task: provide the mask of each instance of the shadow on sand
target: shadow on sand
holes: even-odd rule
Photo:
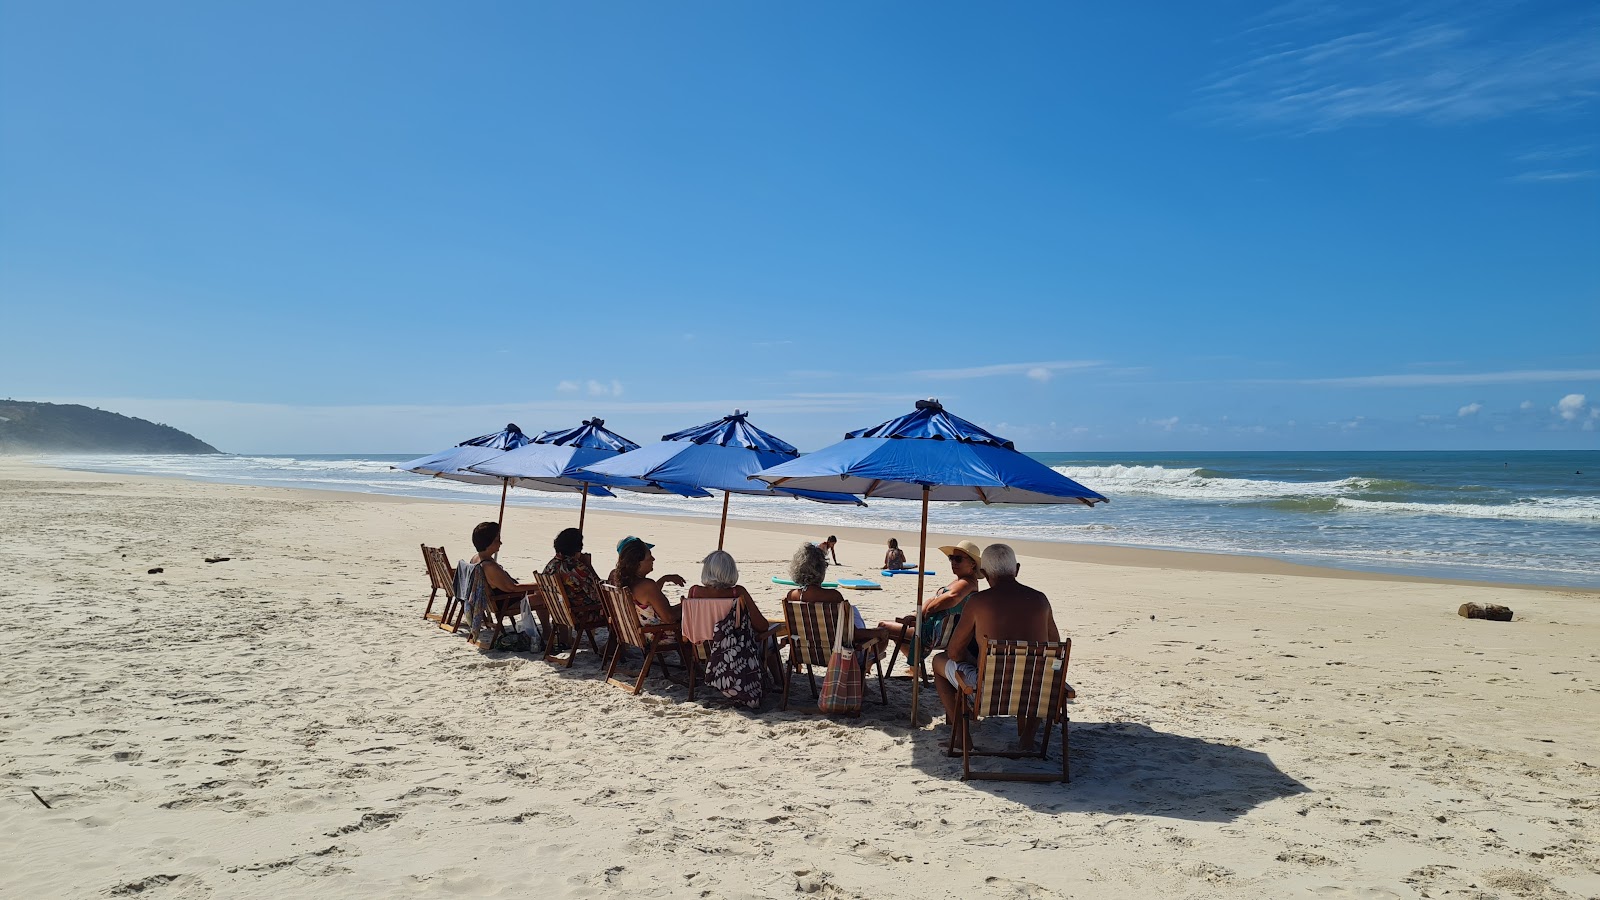
[[[1072,781],[1068,784],[972,780],[971,787],[1014,801],[1042,813],[1092,812],[1151,816],[1210,822],[1231,822],[1260,804],[1310,791],[1306,786],[1281,771],[1265,753],[1188,736],[1161,732],[1139,723],[1073,723],[1070,728]],[[920,731],[914,743],[914,766],[932,776],[958,780],[962,769],[960,757],[948,757],[939,742],[948,737],[947,727]],[[1059,729],[1053,736],[1048,761],[974,758],[973,769],[1050,773],[1060,773]],[[978,747],[999,749],[1016,737],[1011,719],[986,720],[976,734]]]

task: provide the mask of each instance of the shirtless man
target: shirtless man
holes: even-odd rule
[[[1023,585],[1016,580],[1020,568],[1013,550],[1006,544],[991,544],[981,552],[981,569],[989,583],[989,588],[974,593],[968,598],[946,652],[935,655],[932,662],[937,687],[949,721],[953,724],[960,714],[958,690],[970,695],[974,692],[989,640],[1039,642],[1060,640],[1049,601],[1043,593]],[[1023,749],[1031,749],[1039,722],[1037,718],[1026,717],[1018,719],[1018,734]]]
[[[522,597],[526,594],[544,633],[549,634],[544,600],[539,585],[518,583],[495,558],[502,546],[501,527],[498,523],[486,521],[475,526],[472,533],[472,542],[477,552],[469,561],[480,566],[490,589],[488,600],[491,614],[499,614],[503,609],[514,616],[519,610]]]

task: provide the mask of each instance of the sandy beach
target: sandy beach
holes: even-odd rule
[[[0,638],[0,895],[15,897],[465,896],[818,897],[1598,897],[1600,884],[1600,595],[1587,591],[1475,585],[1323,570],[1250,558],[1018,542],[1024,582],[1046,591],[1073,649],[1071,784],[964,783],[936,743],[949,732],[940,713],[920,729],[909,728],[910,680],[891,676],[887,707],[869,700],[860,720],[685,702],[685,689],[657,679],[637,698],[602,682],[592,653],[564,671],[526,654],[480,652],[419,618],[428,590],[418,544],[444,544],[453,559],[469,553],[468,531],[494,507],[61,471],[11,457],[0,461],[0,595],[15,614]],[[591,507],[587,541],[603,574],[617,538],[635,533],[657,543],[658,570],[694,577],[716,538],[716,520],[615,515]],[[779,594],[770,583],[800,540],[823,536],[785,525],[730,522],[727,542],[753,595],[774,615]],[[543,566],[555,531],[575,523],[565,511],[510,508],[502,561],[519,577]],[[887,533],[840,529],[838,577],[874,577]],[[911,611],[915,581],[879,578],[885,590],[854,595],[869,622]],[[1508,604],[1518,615],[1510,624],[1460,619],[1455,608],[1467,601]],[[916,536],[898,535],[914,559]]]

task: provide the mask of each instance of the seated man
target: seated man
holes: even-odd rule
[[[989,640],[1039,642],[1060,640],[1049,601],[1043,593],[1018,583],[1017,577],[1020,567],[1012,548],[1004,544],[991,544],[981,552],[981,569],[989,584],[987,589],[973,593],[967,600],[946,652],[935,655],[932,663],[936,683],[949,721],[953,724],[960,715],[959,692],[974,694]],[[1031,750],[1039,720],[1030,717],[1018,719],[1018,732],[1022,750]]]
[[[526,594],[544,633],[549,634],[544,601],[538,585],[518,583],[494,557],[501,548],[501,527],[497,522],[484,521],[474,527],[471,540],[477,552],[468,562],[481,567],[489,588],[487,615],[494,616],[504,613],[514,617],[520,613],[520,601]]]

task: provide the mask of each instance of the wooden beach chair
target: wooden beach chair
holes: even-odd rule
[[[610,659],[604,673],[607,682],[639,694],[658,655],[668,651],[677,652],[682,663],[686,668],[691,664],[689,647],[681,641],[676,624],[645,625],[640,622],[636,607],[626,591],[608,582],[599,585],[610,625]],[[632,685],[613,676],[628,646],[637,648],[645,654],[636,678]],[[664,658],[662,664],[664,670],[669,668]]]
[[[847,604],[840,601],[809,602],[785,599],[784,614],[788,632],[785,642],[790,649],[784,669],[783,699],[780,708],[787,711],[793,675],[804,667],[815,699],[819,696],[814,667],[820,666],[826,671],[832,652],[834,631]],[[880,648],[875,640],[855,649],[867,652],[875,665],[880,688],[880,702],[888,704]],[[854,631],[853,617],[845,616],[843,641],[847,647],[853,645]],[[863,663],[863,679],[866,673]]]
[[[514,627],[519,610],[491,607],[491,590],[482,567],[463,560],[457,563],[457,580],[465,580],[465,589],[456,591],[455,607],[448,618],[441,620],[440,627],[457,633],[464,621],[469,629],[469,642],[484,649],[492,649],[499,637],[507,632],[507,620]],[[460,575],[464,571],[470,571],[470,575]],[[466,620],[468,615],[472,617],[471,621]]]
[[[1058,780],[1054,774],[988,771],[976,772],[971,769],[972,756],[1047,759],[1051,727],[1059,721],[1061,732],[1061,782],[1069,782],[1069,718],[1066,710],[1067,690],[1066,677],[1071,648],[1071,639],[1055,642],[989,641],[975,692],[959,692],[961,714],[953,724],[949,755],[955,755],[959,747],[963,765],[962,780],[1009,780],[1045,782]],[[978,719],[999,716],[1030,716],[1041,720],[1038,751],[979,751],[972,746],[971,728]]]
[[[587,636],[592,650],[604,660],[604,656],[593,632],[593,626],[587,623],[582,626],[577,624],[573,608],[568,600],[558,577],[541,573],[533,576],[534,583],[539,585],[551,623],[551,633],[546,635],[545,660],[569,668],[574,660],[583,636]],[[555,640],[557,630],[562,632],[567,645],[563,651],[557,652]]]
[[[707,636],[711,631],[704,623],[717,621],[735,613],[737,598],[685,597],[681,606],[683,620],[680,624],[680,637],[692,651],[688,674],[688,694],[690,702],[695,699],[700,676],[709,657],[710,638],[692,640],[691,625],[698,625]],[[776,635],[784,629],[781,623],[771,623],[766,632],[755,634],[763,649],[762,677],[765,690],[775,687],[767,667],[769,661],[773,671],[781,670],[781,658],[777,653]]]
[[[926,661],[935,652],[946,649],[959,621],[960,616],[946,616],[942,621],[938,632],[934,634],[931,644],[924,656],[917,664],[917,676],[925,681],[931,681],[931,675],[926,666]],[[909,642],[895,641],[887,669],[889,673],[894,673],[894,663],[904,648],[909,661],[910,656]]]
[[[421,550],[432,588],[422,618],[442,623],[455,599],[454,570],[443,547],[431,547],[421,544]],[[439,615],[432,614],[432,608],[440,591],[444,592],[446,602]]]

